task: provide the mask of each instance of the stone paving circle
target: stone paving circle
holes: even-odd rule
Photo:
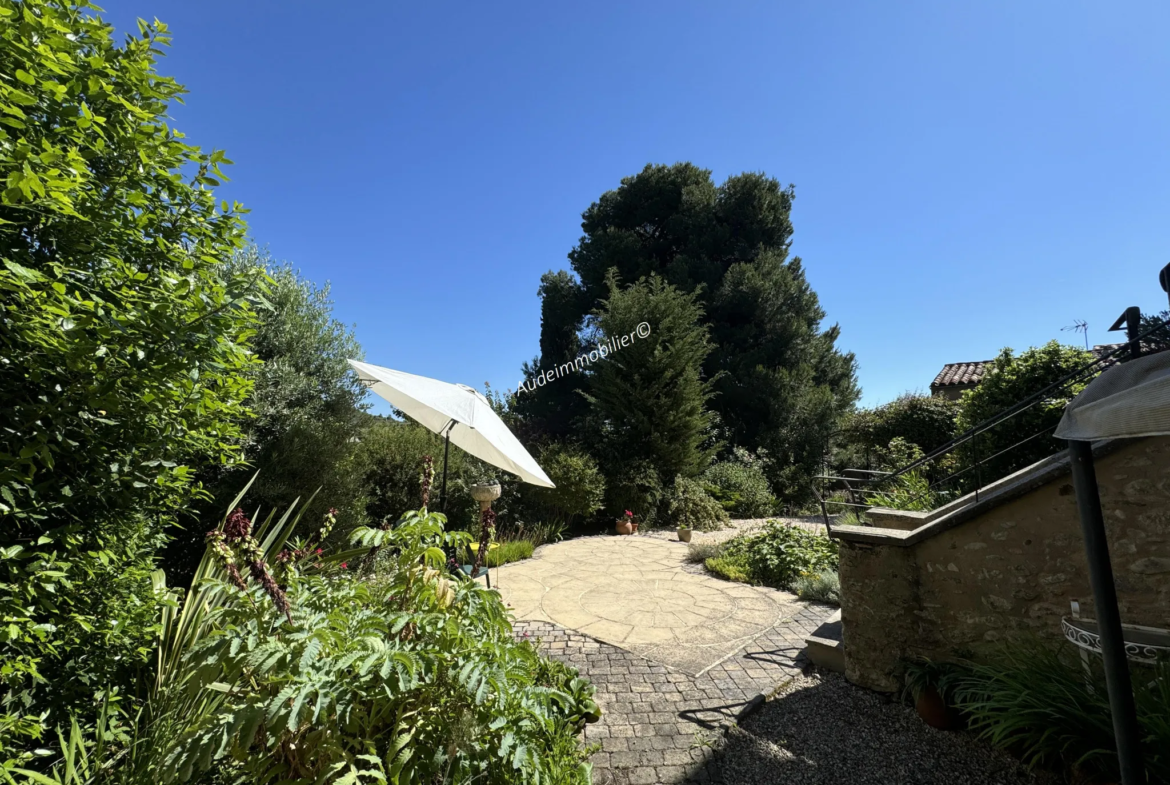
[[[501,595],[519,620],[550,621],[694,676],[731,655],[771,628],[791,620],[802,606],[791,594],[724,581],[702,573],[681,570],[686,545],[643,536],[583,537],[543,548],[531,559],[501,568],[498,578]]]
[[[513,611],[515,636],[538,642],[543,653],[573,665],[596,686],[602,719],[585,730],[585,742],[602,747],[592,757],[595,785],[639,785],[711,782],[719,780],[718,756],[725,730],[799,675],[806,662],[801,655],[805,639],[834,609],[824,604],[801,601],[790,593],[726,582],[707,575],[701,566],[685,563],[686,545],[656,533],[651,535],[585,537],[539,548],[533,558],[493,570],[491,579]]]

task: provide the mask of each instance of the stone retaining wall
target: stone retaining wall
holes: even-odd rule
[[[990,655],[999,641],[1024,633],[1059,639],[1061,616],[1068,615],[1070,599],[1080,600],[1083,616],[1095,616],[1075,498],[1067,462],[1048,462],[1043,475],[1019,473],[1020,495],[949,512],[911,531],[853,527],[837,529],[841,539],[842,615],[847,677],[860,685],[883,691],[899,690],[898,667],[901,658],[917,655],[940,659],[962,655],[978,660]],[[1170,628],[1170,436],[1125,441],[1095,461],[1123,622]]]

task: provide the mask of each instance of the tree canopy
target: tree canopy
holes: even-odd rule
[[[174,80],[154,72],[155,57],[168,40],[166,25],[140,23],[140,34],[119,45],[88,3],[0,2],[0,325],[0,510],[5,524],[0,534],[0,640],[6,666],[0,674],[0,748],[9,732],[36,734],[42,722],[60,722],[59,707],[94,707],[94,695],[119,683],[150,654],[159,597],[151,591],[149,572],[164,526],[200,489],[194,478],[201,464],[238,461],[240,428],[252,383],[248,370],[255,281],[224,266],[245,236],[240,206],[217,202],[214,193],[228,161],[221,151],[205,151],[189,143],[166,123],[167,106],[184,92]]]
[[[716,414],[725,442],[753,450],[764,448],[773,456],[771,480],[785,495],[800,496],[838,417],[852,406],[859,395],[853,355],[837,350],[838,327],[822,328],[825,313],[807,280],[801,258],[788,256],[793,229],[790,214],[795,191],[758,172],[736,175],[716,186],[709,171],[685,162],[671,166],[649,165],[592,204],[583,214],[583,236],[569,255],[572,270],[546,274],[542,279],[541,356],[525,369],[527,378],[574,358],[603,300],[609,296],[610,271],[627,288],[652,275],[684,294],[693,295],[712,346],[703,363],[703,376],[712,383],[709,407]],[[586,388],[586,377],[559,381],[520,397],[518,412],[540,419],[545,432],[559,434],[580,431],[585,413],[578,400]]]

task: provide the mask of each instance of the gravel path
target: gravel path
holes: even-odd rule
[[[839,785],[1040,785],[1043,781],[1025,771],[1017,761],[961,733],[937,731],[924,724],[911,708],[849,684],[841,675],[816,673],[796,677],[781,693],[728,733],[711,780],[729,785]]]

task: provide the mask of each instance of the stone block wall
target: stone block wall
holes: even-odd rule
[[[985,658],[999,642],[1026,633],[1059,640],[1061,617],[1069,614],[1070,600],[1080,600],[1083,615],[1095,616],[1071,476],[1064,470],[1039,487],[971,516],[958,513],[938,518],[911,532],[875,529],[841,533],[842,616],[847,676],[856,683],[886,692],[901,688],[897,675],[900,660],[908,656]],[[1129,441],[1095,461],[1123,622],[1170,629],[1170,436]]]

